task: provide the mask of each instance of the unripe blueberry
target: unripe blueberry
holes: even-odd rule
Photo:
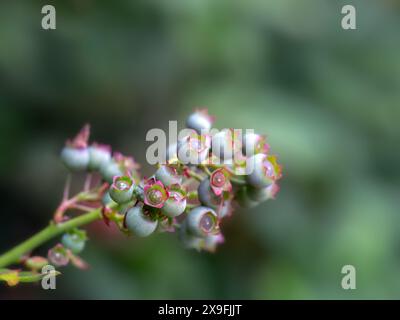
[[[69,146],[65,146],[62,151],[61,154],[61,159],[67,168],[72,171],[83,171],[87,169],[89,162],[89,152],[87,147],[83,147],[81,148]]]
[[[232,190],[232,186],[229,180],[229,174],[227,170],[223,168],[221,168],[216,170],[211,174],[210,179],[210,186],[215,195],[219,196],[224,192],[229,192]]]
[[[144,237],[148,236],[156,230],[158,222],[157,220],[152,220],[151,217],[145,214],[143,208],[138,206],[135,206],[128,210],[125,216],[125,224],[128,230],[134,234],[140,237]]]
[[[114,201],[120,204],[123,204],[128,202],[131,201],[133,193],[134,185],[133,181],[132,180],[129,176],[115,176],[113,179],[113,184],[111,185],[109,190],[110,196]]]
[[[270,185],[275,181],[280,178],[281,174],[281,170],[279,165],[278,165],[274,156],[268,156],[264,154],[257,154],[247,159],[246,169],[248,174],[246,177],[248,183],[252,186],[257,188],[261,188],[266,187]]]
[[[163,214],[167,216],[172,218],[180,215],[185,211],[187,202],[186,200],[186,196],[183,190],[175,189],[170,189],[168,190],[169,194],[169,197],[164,204],[164,205],[161,210]]]
[[[211,208],[216,208],[220,205],[222,201],[222,197],[216,195],[211,188],[210,181],[210,179],[203,179],[199,185],[198,190],[198,198],[201,203],[206,206],[213,207]]]
[[[93,171],[98,170],[104,165],[110,161],[111,157],[111,150],[110,146],[94,143],[88,148],[89,152],[89,160],[88,169]]]
[[[100,169],[100,173],[103,179],[108,182],[112,183],[114,176],[122,176],[124,173],[120,166],[114,159],[110,159],[108,162],[103,164]]]
[[[112,184],[114,176],[121,176],[129,173],[134,181],[138,180],[139,176],[137,170],[139,166],[132,157],[125,156],[120,153],[116,152],[112,158],[107,162],[102,165],[100,169],[100,173],[105,181]]]
[[[111,197],[109,191],[106,191],[103,196],[102,198],[102,202],[103,206],[111,206],[109,205],[114,204],[116,203]]]
[[[277,183],[272,183],[272,184],[266,187],[262,188],[256,188],[249,186],[247,188],[247,193],[250,199],[254,201],[261,202],[266,201],[270,199],[274,199],[276,195],[279,190],[279,185],[278,187]]]
[[[251,132],[248,133],[245,133],[244,137],[243,135],[243,143],[242,150],[243,154],[247,156],[251,156],[255,154],[262,153],[266,154],[268,152],[269,148],[268,144],[267,144],[264,136]]]
[[[168,192],[161,181],[158,181],[153,178],[148,180],[147,180],[145,186],[144,184],[143,193],[143,201],[146,205],[157,208],[161,208],[165,205],[164,204],[168,198],[169,197]]]
[[[209,154],[210,146],[210,137],[206,135],[201,136],[192,134],[185,137],[179,140],[177,148],[177,155],[179,160],[184,164],[190,164],[197,165],[203,163],[207,158]]]
[[[213,135],[211,140],[212,152],[215,156],[227,163],[232,163],[231,159],[233,159],[236,153],[241,152],[241,142],[235,133],[235,131],[231,129],[223,129],[223,130]]]
[[[200,237],[204,237],[216,231],[218,226],[217,223],[217,215],[213,209],[204,206],[200,206],[191,210],[188,214],[186,218],[187,227],[189,232],[194,235]]]
[[[204,134],[209,132],[212,126],[213,121],[214,121],[213,117],[211,117],[206,109],[200,109],[202,110],[197,110],[188,117],[186,121],[186,126],[191,129],[195,130],[198,134]]]
[[[252,208],[258,205],[260,203],[257,201],[255,201],[250,198],[248,194],[247,187],[248,186],[244,186],[237,192],[235,198],[240,207],[245,208]]]
[[[87,145],[90,133],[90,125],[85,125],[76,136],[73,140],[67,140],[66,145],[63,149],[61,153],[61,158],[63,162],[69,170],[74,171],[81,171],[86,170],[89,163],[89,153]]]
[[[182,176],[178,174],[177,169],[169,165],[161,165],[157,170],[155,174],[155,178],[160,181],[165,185],[163,186],[169,186],[175,184],[181,184],[182,180]]]
[[[86,239],[86,234],[84,231],[80,230],[75,230],[64,234],[61,241],[64,246],[65,247],[71,250],[74,254],[78,254],[84,250],[85,244],[87,237]]]
[[[68,264],[69,262],[69,257],[66,248],[64,248],[62,244],[57,244],[57,245],[48,251],[48,258],[51,263],[56,266],[64,266]]]

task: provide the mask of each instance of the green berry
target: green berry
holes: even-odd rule
[[[207,158],[209,154],[210,146],[211,141],[209,135],[203,135],[201,136],[194,133],[186,136],[178,141],[177,152],[177,156],[180,161],[184,164],[190,164],[197,165],[203,163]]]
[[[132,197],[134,188],[134,184],[132,180],[129,176],[114,176],[113,180],[113,184],[110,187],[109,191],[111,199],[117,203],[122,204],[126,203],[132,200]]]
[[[247,173],[246,179],[249,184],[254,187],[258,188],[262,188],[266,187],[270,185],[275,181],[280,178],[280,167],[277,165],[276,160],[273,156],[268,156],[264,154],[257,154],[252,156],[247,159],[246,167]]]
[[[199,237],[204,237],[214,232],[217,228],[217,215],[213,209],[204,206],[200,206],[191,210],[188,214],[186,220],[188,231],[192,234]]]
[[[196,131],[200,134],[204,134],[209,132],[211,128],[213,121],[213,117],[211,117],[208,113],[206,109],[202,109],[196,111],[190,115],[187,119],[186,124],[187,127]]]
[[[128,210],[125,217],[125,224],[128,230],[134,234],[140,237],[144,237],[148,236],[153,233],[156,229],[158,224],[158,220],[153,220],[150,216],[145,214],[143,208],[138,206],[135,206]]]
[[[110,159],[110,160],[102,165],[100,169],[100,173],[103,179],[109,183],[112,183],[115,176],[122,176],[124,173],[120,167],[120,166],[114,159]]]
[[[180,215],[185,211],[187,202],[186,200],[186,196],[183,190],[169,190],[169,197],[164,204],[164,205],[161,210],[163,214],[167,216],[172,218]]]
[[[65,146],[62,151],[61,154],[61,159],[62,161],[69,170],[74,171],[83,171],[87,169],[89,162],[89,152],[87,147],[83,147],[81,148],[69,146]]]
[[[102,204],[105,206],[109,206],[109,205],[117,203],[111,198],[109,191],[106,191],[103,196],[102,199]]]
[[[243,137],[243,142],[242,151],[244,155],[249,156],[260,153],[267,153],[269,148],[269,147],[265,140],[265,137],[260,135],[253,132],[247,132]]]
[[[102,145],[94,143],[88,148],[89,152],[89,161],[88,168],[91,170],[98,170],[104,165],[110,161],[111,157],[111,149],[110,147],[106,145]]]
[[[211,188],[210,179],[205,179],[199,184],[198,191],[198,197],[200,201],[203,205],[208,206],[214,208],[216,208],[221,204],[222,198],[216,195]]]
[[[71,250],[74,254],[78,254],[83,251],[84,247],[85,247],[85,243],[87,239],[85,231],[81,230],[74,229],[74,230],[64,234],[61,241],[64,246],[65,247]]]
[[[182,176],[178,174],[176,169],[174,167],[166,165],[162,165],[157,170],[155,174],[155,178],[163,183],[164,186],[169,186],[173,184],[181,184],[182,180]]]
[[[233,133],[230,129],[225,129],[213,135],[211,141],[212,151],[213,155],[214,155],[222,160],[226,161],[231,159],[233,158],[234,150],[233,137]],[[228,161],[229,164],[232,161]]]

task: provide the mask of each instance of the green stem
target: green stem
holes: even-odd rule
[[[15,263],[19,261],[23,255],[29,252],[51,239],[71,229],[88,224],[94,221],[102,218],[101,208],[97,208],[87,213],[67,221],[63,223],[56,224],[52,222],[45,228],[34,235],[20,244],[16,246],[0,256],[0,268],[4,268],[11,264]]]
[[[233,183],[239,185],[246,185],[246,181],[243,179],[234,177],[230,177],[229,180]]]
[[[188,174],[193,178],[200,182],[205,178],[201,175],[192,170],[188,170]]]

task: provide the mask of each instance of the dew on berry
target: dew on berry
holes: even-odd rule
[[[127,182],[123,181],[119,181],[116,183],[116,187],[120,190],[124,190],[129,188],[129,186]]]

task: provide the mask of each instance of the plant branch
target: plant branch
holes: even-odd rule
[[[87,213],[62,223],[56,224],[52,222],[45,228],[20,244],[16,246],[0,256],[0,269],[8,266],[11,264],[19,262],[20,258],[25,254],[29,252],[51,239],[71,229],[88,224],[96,220],[102,219],[101,208],[97,208]]]

